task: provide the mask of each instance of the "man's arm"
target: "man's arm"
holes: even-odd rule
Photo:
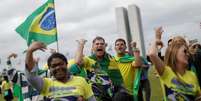
[[[33,57],[33,53],[37,50],[44,50],[46,47],[44,43],[38,42],[33,42],[29,47],[27,50],[26,57],[25,59],[26,69],[30,72],[33,68],[35,66],[36,62]]]
[[[7,58],[7,64],[8,66],[12,66],[11,59],[12,57],[15,58],[17,57],[17,54],[15,53],[11,53]]]
[[[75,63],[80,66],[83,64],[83,60],[84,54],[83,55],[84,46],[87,41],[88,40],[82,39],[81,39],[77,41],[78,43],[78,45],[75,58]]]
[[[140,56],[135,56],[135,61],[133,61],[132,66],[135,68],[140,68],[142,65],[142,61]]]

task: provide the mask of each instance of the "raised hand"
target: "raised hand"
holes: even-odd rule
[[[36,42],[34,42],[29,46],[28,50],[33,52],[37,50],[42,50],[43,52],[46,48],[46,45],[44,43],[35,41]]]
[[[33,52],[37,50],[42,50],[43,52],[46,48],[46,45],[44,43],[35,41],[35,42],[32,43],[29,47],[27,51],[25,61],[26,65],[26,69],[30,72],[34,67],[36,63],[36,62],[33,57]]]
[[[136,48],[137,44],[136,42],[131,42],[130,44],[132,48]]]
[[[155,33],[156,45],[162,47],[163,47],[163,42],[161,40],[162,35],[164,31],[162,27],[163,26],[159,27],[155,29]]]
[[[156,35],[156,39],[162,40],[161,39],[161,37],[164,31],[162,27],[163,26],[156,28],[155,31]]]
[[[86,45],[84,44],[88,41],[85,39],[81,39],[79,40],[75,40],[77,41],[79,45]]]
[[[156,28],[155,31],[155,39],[156,41],[152,43],[150,48],[148,52],[148,54],[150,58],[151,62],[152,60],[153,66],[154,64],[157,71],[158,71],[159,75],[162,75],[164,71],[165,64],[164,63],[160,58],[158,55],[158,50],[159,46],[162,47],[163,47],[163,42],[162,44],[161,38],[163,31],[162,27],[158,27],[160,28]]]
[[[17,54],[15,53],[11,53],[8,57],[8,59],[13,58],[11,57],[16,58],[17,56]]]
[[[50,53],[52,54],[58,52],[54,49],[50,48]]]
[[[83,61],[83,59],[84,53],[83,55],[84,46],[87,41],[88,40],[82,39],[78,40],[76,40],[78,43],[78,45],[75,57],[75,63],[78,65],[82,65]]]

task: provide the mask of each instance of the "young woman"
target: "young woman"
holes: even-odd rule
[[[187,70],[188,62],[188,48],[186,43],[180,36],[180,39],[177,38],[176,40],[174,37],[170,45],[167,47],[165,55],[164,62],[158,57],[157,52],[157,45],[163,44],[161,40],[162,31],[162,27],[161,27],[157,29],[156,30],[156,41],[152,44],[150,49],[149,52],[149,56],[153,64],[158,72],[160,76],[161,81],[163,82],[165,89],[166,96],[166,100],[177,101],[192,101],[196,100],[197,101],[201,101],[201,93],[197,78],[195,74],[191,71],[189,71]]]

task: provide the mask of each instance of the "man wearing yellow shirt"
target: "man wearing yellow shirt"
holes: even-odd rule
[[[130,94],[132,94],[133,87],[133,83],[135,74],[135,69],[132,64],[134,60],[134,57],[130,55],[125,52],[127,47],[126,48],[126,43],[124,39],[119,38],[119,40],[118,38],[115,42],[115,48],[116,54],[115,58],[118,62],[119,68],[123,78],[125,88],[127,89]]]
[[[86,101],[84,100],[91,101],[96,101],[95,97],[94,96],[90,85],[86,82],[84,78],[73,76],[68,72],[67,67],[66,67],[68,63],[66,57],[63,55],[59,53],[53,53],[48,59],[48,65],[51,75],[55,78],[42,78],[38,76],[37,75],[37,68],[33,57],[33,53],[37,50],[44,50],[46,47],[44,43],[38,42],[33,42],[29,47],[27,51],[25,63],[26,63],[26,72],[28,81],[32,84],[32,86],[36,88],[41,94],[47,97],[46,101],[47,100],[52,100],[61,101],[65,100],[74,101]]]
[[[111,98],[114,93],[118,92],[122,89],[124,88],[122,86],[123,82],[122,77],[118,67],[118,62],[109,54],[105,51],[107,45],[103,37],[99,37],[99,35],[97,38],[96,36],[92,42],[92,54],[89,56],[84,56],[83,52],[85,43],[86,43],[86,40],[82,39],[78,41],[78,47],[75,58],[74,63],[71,64],[69,68],[71,73],[75,75],[79,75],[85,77],[85,78],[90,80],[95,88],[95,89],[93,89],[95,96],[100,97],[101,101],[108,101],[112,100]],[[111,89],[109,88],[114,88],[112,95],[111,93]],[[103,88],[104,89],[99,89],[99,88]],[[111,83],[113,87],[111,87]],[[102,87],[98,87],[99,85]],[[96,90],[96,88],[98,88],[98,90]],[[103,96],[101,97],[98,96]]]

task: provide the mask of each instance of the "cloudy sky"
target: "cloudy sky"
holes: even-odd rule
[[[108,42],[109,46],[113,44],[114,40],[118,37],[124,37],[125,35],[118,34],[117,29],[115,15],[115,7],[127,7],[131,4],[135,4],[140,7],[141,12],[143,29],[145,40],[151,40],[146,42],[146,47],[148,47],[148,43],[150,42],[154,35],[154,28],[159,26],[163,26],[165,31],[163,38],[165,44],[169,36],[177,34],[186,36],[190,38],[197,38],[201,40],[201,28],[200,24],[201,20],[201,0],[55,0],[57,23],[58,30],[59,36],[59,50],[66,55],[70,53],[69,57],[72,57],[76,48],[76,39],[84,38],[88,40],[85,51],[90,51],[91,41],[95,36],[103,36],[106,40]],[[0,53],[1,63],[0,67],[4,66],[6,60],[6,56],[13,52],[17,53],[19,55],[17,64],[24,64],[19,61],[23,61],[23,56],[22,51],[27,48],[25,40],[24,40],[15,32],[15,28],[25,20],[27,16],[45,2],[47,0],[1,0],[0,7],[0,31],[1,29],[0,38],[0,45],[1,49]],[[45,59],[39,51],[39,56],[42,60],[46,60],[46,55],[50,55],[45,53]],[[55,48],[57,47],[53,44],[48,47]]]

